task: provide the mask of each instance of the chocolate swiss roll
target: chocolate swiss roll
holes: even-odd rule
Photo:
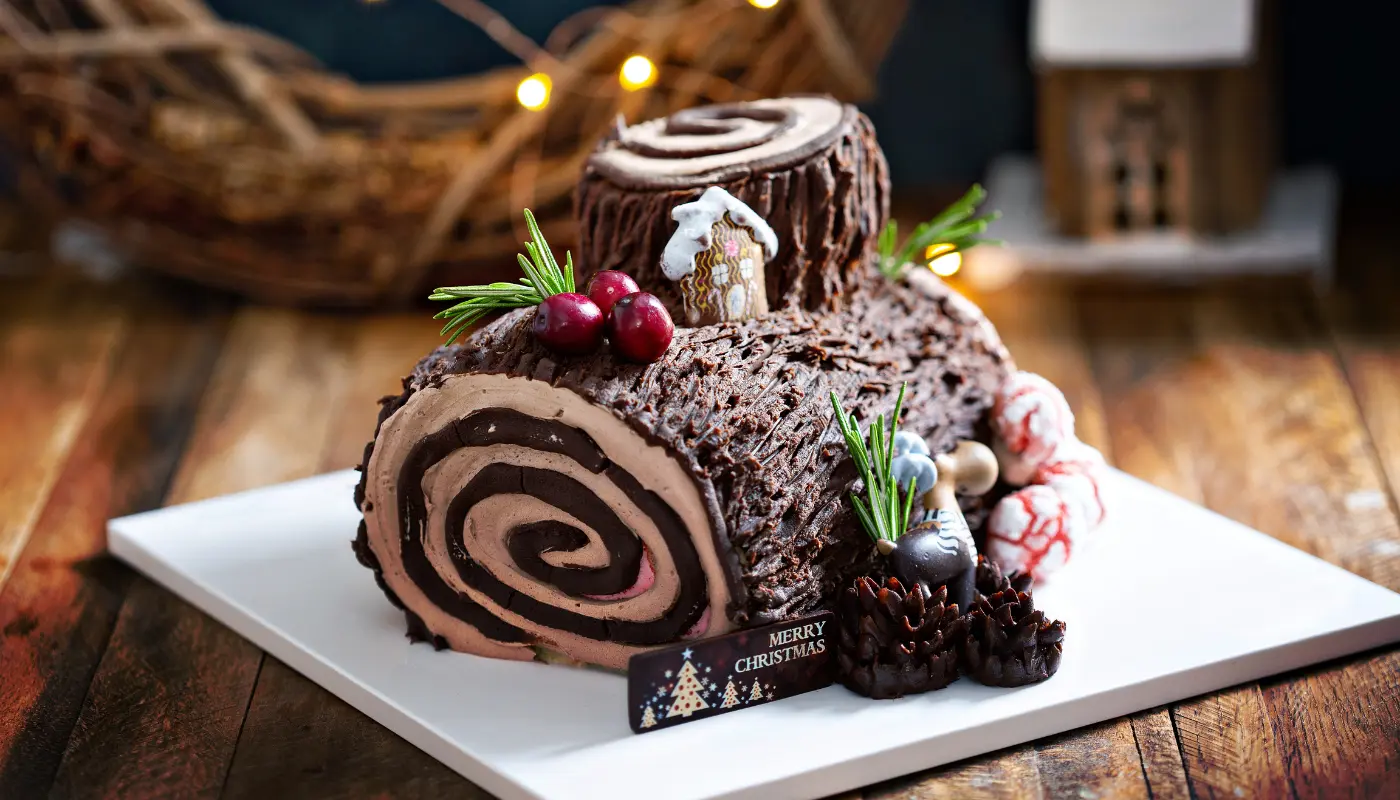
[[[719,186],[757,212],[777,234],[778,251],[766,264],[769,309],[836,310],[849,304],[854,286],[868,276],[863,269],[889,211],[889,171],[869,120],[854,107],[829,98],[807,96],[708,106],[680,111],[669,117],[625,127],[600,144],[587,163],[575,200],[580,233],[579,262],[586,272],[612,269],[625,271],[665,302],[676,320],[684,319],[678,288],[662,276],[659,261],[672,229],[672,208],[698,199],[709,186]]]
[[[669,352],[656,364],[622,363],[606,347],[591,355],[558,357],[529,334],[530,309],[508,313],[458,346],[440,348],[420,362],[398,396],[385,400],[356,498],[365,518],[354,549],[392,600],[407,612],[410,634],[443,647],[495,657],[527,659],[546,654],[616,668],[643,648],[799,616],[823,605],[870,564],[875,552],[844,499],[858,477],[833,421],[830,392],[861,420],[891,412],[901,383],[909,384],[901,428],[923,434],[936,452],[977,434],[997,388],[1014,367],[980,310],[920,270],[901,284],[872,279],[862,297],[843,312],[814,312],[792,305],[746,322],[677,329]]]

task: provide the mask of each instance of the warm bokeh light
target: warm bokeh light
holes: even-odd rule
[[[962,252],[957,252],[952,244],[942,243],[932,245],[927,248],[925,255],[930,270],[940,277],[949,277],[957,273],[962,265]]]
[[[621,85],[630,92],[652,86],[657,81],[657,69],[651,60],[642,55],[632,55],[624,61],[620,69],[619,78]]]
[[[750,4],[761,9],[770,9],[774,7],[778,4],[779,0],[749,0]]]
[[[929,263],[929,267],[935,274],[941,277],[949,277],[956,274],[961,268],[962,264],[962,256],[961,252],[952,252],[938,257]]]
[[[516,96],[520,104],[527,109],[536,111],[545,108],[549,102],[551,87],[551,81],[549,76],[543,73],[536,73],[521,81],[517,88]]]

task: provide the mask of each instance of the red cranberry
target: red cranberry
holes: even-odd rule
[[[630,276],[621,271],[605,270],[597,273],[590,282],[587,289],[588,296],[600,309],[604,317],[608,316],[616,303],[625,296],[639,291],[639,286]]]
[[[560,293],[547,298],[538,305],[532,324],[532,333],[547,347],[563,353],[577,354],[590,352],[597,349],[601,342],[604,326],[604,316],[596,304],[586,296],[576,293]]]
[[[608,321],[609,336],[615,349],[627,359],[643,363],[655,362],[665,354],[673,338],[674,326],[668,311],[658,298],[647,292],[634,292],[618,300]]]

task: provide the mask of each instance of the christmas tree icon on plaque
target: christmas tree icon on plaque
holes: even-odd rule
[[[736,687],[732,679],[726,685],[722,702],[720,707],[725,709],[732,708],[740,703]]]
[[[697,711],[709,708],[709,705],[702,696],[705,688],[698,678],[696,669],[690,660],[691,650],[687,649],[683,654],[684,663],[678,675],[675,687],[671,693],[674,700],[667,714],[667,718],[679,716],[688,717]]]
[[[764,698],[763,688],[759,681],[755,679],[748,699],[750,702],[763,700]]]
[[[657,723],[654,710],[651,706],[646,706],[641,723],[641,728],[649,728],[654,727]]]

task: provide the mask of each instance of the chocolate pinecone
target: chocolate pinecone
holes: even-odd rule
[[[838,610],[840,627],[837,648],[838,673],[843,684],[857,693],[876,699],[887,699],[944,688],[958,677],[959,661],[957,649],[965,636],[965,624],[955,605],[948,605],[946,587],[941,587],[926,600],[920,590],[906,591],[897,578],[890,578],[883,587],[870,577],[860,577],[844,593]]]
[[[998,592],[1013,589],[1017,592],[1030,592],[1033,581],[1032,576],[1028,573],[1017,571],[1004,575],[999,565],[985,556],[978,554],[974,581],[977,594],[988,597]]]
[[[1016,587],[1028,587],[1029,581],[1017,573],[1005,578],[994,565],[986,573],[988,588],[997,588],[990,595],[981,594],[984,573],[979,563],[979,591],[966,618],[967,630],[962,650],[962,670],[985,686],[1018,687],[1047,679],[1056,672],[1060,664],[1065,627],[1064,622],[1047,620],[1043,612],[1035,609],[1031,594]]]

